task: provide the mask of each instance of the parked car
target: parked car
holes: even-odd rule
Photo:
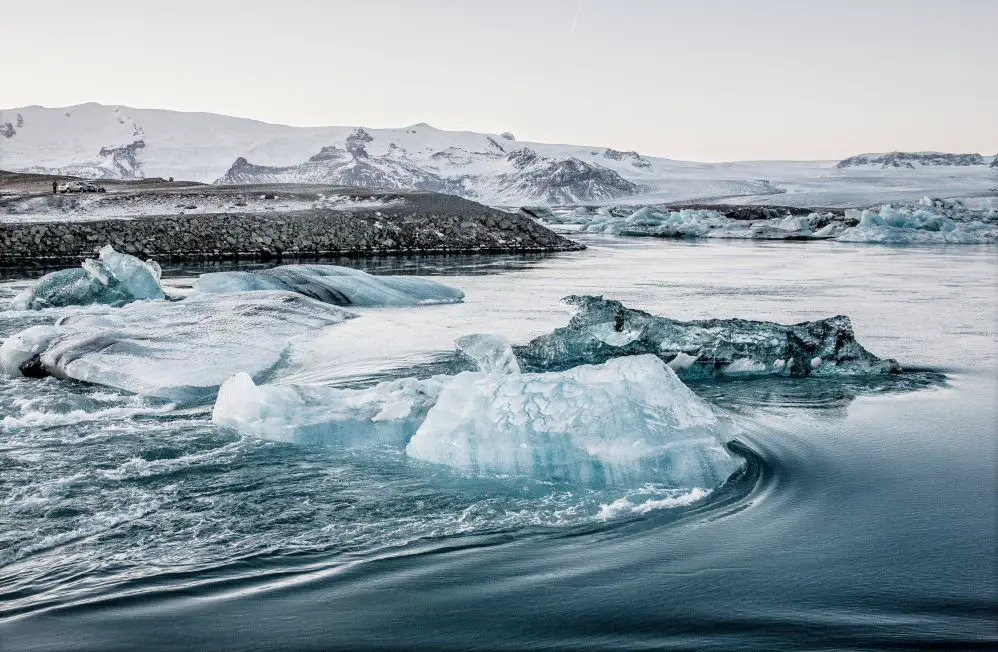
[[[99,186],[90,182],[84,181],[71,181],[58,185],[58,192],[61,193],[95,192],[100,193],[106,192],[106,190],[103,186]]]

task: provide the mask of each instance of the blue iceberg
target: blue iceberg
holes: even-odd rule
[[[461,291],[433,281],[406,276],[377,276],[352,268],[327,265],[287,265],[265,270],[223,272],[204,274],[194,283],[194,290],[203,293],[225,293],[262,290],[291,291],[330,304],[341,306],[407,306],[461,302],[465,296]]]
[[[139,300],[162,300],[166,297],[160,284],[161,270],[158,264],[151,260],[144,262],[134,256],[117,252],[109,245],[100,250],[98,260],[86,259],[80,268],[61,270],[46,275],[12,300],[11,308],[15,310],[34,310],[47,308],[99,304],[120,306]]]

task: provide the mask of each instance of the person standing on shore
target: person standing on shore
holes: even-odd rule
[[[57,190],[57,183],[58,182],[54,181],[52,183],[52,193],[55,194],[56,194]]]

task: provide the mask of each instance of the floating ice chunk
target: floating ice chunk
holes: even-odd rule
[[[787,216],[781,220],[776,224],[777,228],[807,234],[811,233],[810,223],[808,217],[804,216]]]
[[[277,365],[292,338],[344,321],[355,315],[297,294],[282,292],[257,292],[226,295],[199,295],[180,302],[135,302],[118,310],[68,316],[53,326],[34,326],[6,340],[0,348],[3,371],[9,375],[53,376],[109,386],[131,392],[182,401],[197,401],[210,397],[224,380],[242,370],[256,377]]]
[[[196,291],[206,293],[225,293],[256,290],[279,290],[295,292],[326,303],[343,306],[409,306],[426,304],[455,303],[462,301],[465,295],[459,290],[433,281],[404,276],[377,276],[352,268],[327,265],[287,265],[265,270],[222,272],[201,275],[194,285]]]
[[[843,242],[869,242],[893,244],[991,244],[998,243],[998,225],[995,221],[998,216],[988,207],[978,211],[969,209],[961,202],[923,198],[918,204],[894,206],[889,204],[881,206],[879,210],[865,210],[858,214],[860,224],[844,231],[836,240]],[[856,217],[857,212],[847,211],[847,217]]]
[[[642,207],[625,217],[608,214],[602,214],[595,216],[585,230],[591,232],[627,236],[684,237],[700,237],[715,229],[729,225],[732,221],[717,211],[685,209],[677,211],[660,210],[650,207]]]
[[[677,360],[688,361],[682,355],[694,357],[692,364],[675,364],[675,370],[682,378],[695,378],[736,373],[773,373],[794,376],[849,374],[876,374],[897,371],[900,367],[892,360],[883,360],[864,349],[855,339],[849,318],[842,316],[791,325],[736,319],[717,319],[682,322],[626,308],[621,303],[594,296],[571,296],[565,300],[578,310],[567,325],[515,349],[521,368],[527,371],[563,370],[581,364],[598,363],[623,356],[652,353],[667,361]],[[619,345],[608,341],[605,335],[608,329],[640,335]],[[816,356],[824,362],[814,370],[809,363]]]
[[[256,385],[248,373],[240,373],[225,381],[221,387],[212,414],[212,422],[258,438],[299,443],[316,443],[344,445],[381,441],[405,442],[413,435],[439,394],[443,376],[425,380],[410,378],[382,383],[366,389],[340,389],[321,386],[306,386]]]
[[[520,373],[520,368],[509,341],[499,335],[476,334],[462,337],[455,341],[458,351],[476,364],[478,371],[505,374]]]
[[[501,375],[466,372],[456,376],[444,386],[437,401],[405,449],[411,457],[472,472],[510,474],[602,484],[627,484],[653,481],[680,487],[716,487],[742,466],[740,461],[729,453],[718,438],[723,426],[709,406],[688,389],[658,357],[646,355],[614,359],[602,365],[585,365],[555,373]]]
[[[133,256],[117,252],[110,245],[100,249],[98,260],[86,259],[80,268],[61,270],[46,275],[13,299],[11,308],[17,310],[28,310],[79,305],[101,304],[120,306],[134,301],[148,299],[159,300],[166,299],[160,283],[161,270],[158,264],[151,260],[144,262]]]

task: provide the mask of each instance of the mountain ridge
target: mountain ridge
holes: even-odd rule
[[[863,154],[840,161],[767,161],[704,163],[680,161],[606,147],[520,142],[508,131],[500,134],[441,130],[422,123],[391,129],[360,127],[295,127],[209,113],[190,113],[89,103],[66,108],[24,107],[0,110],[0,170],[117,179],[168,177],[211,183],[327,183],[444,192],[491,204],[568,204],[738,198],[747,203],[766,201],[770,195],[781,195],[781,201],[827,205],[873,200],[889,188],[883,199],[929,194],[943,196],[981,196],[995,186],[996,159],[978,154],[904,153]],[[959,169],[958,179],[944,174],[944,168]],[[906,174],[904,183],[890,183]]]

